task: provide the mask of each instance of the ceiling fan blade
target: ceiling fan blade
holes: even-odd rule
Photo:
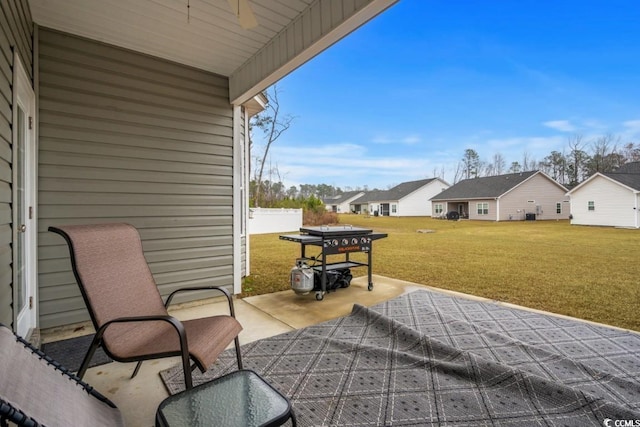
[[[232,11],[237,17],[240,24],[242,28],[246,29],[255,28],[258,24],[257,20],[252,10],[248,0],[228,0],[229,5]]]

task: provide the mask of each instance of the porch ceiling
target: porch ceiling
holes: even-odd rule
[[[275,81],[272,75],[280,69],[279,79],[398,0],[249,0],[259,25],[248,30],[241,27],[226,0],[29,0],[34,22],[39,25],[111,44],[231,77],[231,100],[243,102]],[[260,53],[270,58],[270,67],[263,64],[251,64]],[[278,61],[263,53],[270,47],[278,52]],[[303,43],[298,41],[304,34],[308,39]],[[304,59],[291,62],[296,56]],[[247,68],[258,71],[245,72]],[[242,81],[233,83],[234,78]],[[265,82],[261,88],[259,82]]]

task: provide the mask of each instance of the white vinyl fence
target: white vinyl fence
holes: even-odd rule
[[[297,232],[302,226],[302,220],[303,216],[302,209],[289,209],[267,208],[250,208],[249,213],[248,228],[249,234],[261,234],[283,232]]]

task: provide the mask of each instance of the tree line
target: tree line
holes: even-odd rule
[[[626,163],[640,161],[640,143],[627,142],[621,145],[619,137],[608,134],[588,140],[582,135],[574,134],[567,138],[567,142],[561,151],[554,150],[542,159],[537,160],[525,150],[521,159],[508,163],[502,154],[496,153],[487,160],[483,160],[478,152],[473,149],[466,149],[462,158],[454,168],[454,183],[467,179],[538,170],[542,171],[567,188],[572,188],[597,172],[605,173],[612,172]],[[265,207],[308,208],[322,204],[321,200],[339,195],[349,191],[369,191],[369,187],[338,187],[327,184],[302,184],[298,186],[285,186],[278,172],[277,167],[269,168],[269,179],[260,179],[256,176],[250,181],[250,191],[251,205]],[[433,170],[432,176],[444,179],[444,168]]]
[[[570,189],[597,172],[612,172],[626,163],[640,161],[640,143],[629,142],[621,143],[621,138],[612,134],[607,134],[589,139],[580,134],[575,134],[568,137],[565,145],[561,151],[554,150],[542,159],[536,159],[526,150],[520,160],[508,162],[501,153],[496,153],[488,160],[482,159],[476,150],[466,149],[462,158],[454,168],[453,183],[470,178],[492,176],[536,170],[541,170],[566,187]],[[269,156],[270,150],[279,137],[290,128],[296,117],[281,111],[278,88],[274,86],[263,93],[268,102],[264,111],[251,118],[249,127],[252,177],[249,190],[250,202],[252,206],[271,207],[308,207],[320,205],[322,199],[342,194],[347,191],[369,191],[369,187],[336,187],[326,184],[303,184],[286,188],[277,165],[272,165]],[[434,169],[431,176],[445,179],[445,168]],[[263,143],[262,147],[256,147],[253,142],[256,131],[261,134]]]
[[[265,109],[252,117],[249,122],[250,152],[250,168],[252,177],[249,184],[249,192],[250,206],[296,208],[313,209],[322,205],[322,199],[339,195],[346,191],[369,191],[367,186],[354,188],[350,187],[341,188],[326,184],[305,184],[287,187],[283,184],[284,179],[277,164],[272,164],[269,154],[273,146],[280,137],[284,133],[293,125],[296,117],[281,110],[280,91],[275,84],[263,93],[267,101]],[[254,144],[254,140],[259,140],[263,144]]]
[[[568,137],[565,147],[561,151],[554,150],[542,159],[538,160],[525,151],[521,160],[508,163],[500,153],[494,154],[488,161],[482,160],[478,152],[472,149],[466,149],[462,158],[455,168],[454,183],[471,178],[492,176],[538,170],[545,172],[559,183],[569,188],[574,187],[592,175],[597,172],[605,173],[614,171],[625,163],[640,161],[640,144],[631,142],[620,144],[621,138],[610,134],[604,135],[588,140],[582,134],[575,134]]]
[[[295,208],[310,208],[318,205],[322,205],[322,199],[337,196],[344,193],[342,188],[326,184],[302,184],[298,186],[291,186],[287,188],[280,180],[276,181],[264,180],[260,181],[260,190],[257,190],[258,185],[258,180],[252,179],[250,183],[251,206],[270,207]]]

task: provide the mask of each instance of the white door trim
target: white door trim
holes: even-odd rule
[[[25,143],[23,156],[25,160],[24,192],[25,214],[24,220],[18,219],[18,192],[14,190],[12,195],[13,199],[13,242],[17,242],[19,232],[24,235],[24,277],[27,285],[25,294],[26,308],[18,307],[18,281],[17,254],[14,248],[13,259],[13,275],[14,291],[13,295],[15,331],[26,339],[37,326],[38,320],[37,267],[37,237],[36,191],[37,179],[36,146],[36,96],[26,71],[16,51],[14,55],[13,94],[13,168],[13,182],[18,183],[18,136],[18,109],[22,110],[26,116],[22,128]],[[20,228],[24,225],[24,233]]]

